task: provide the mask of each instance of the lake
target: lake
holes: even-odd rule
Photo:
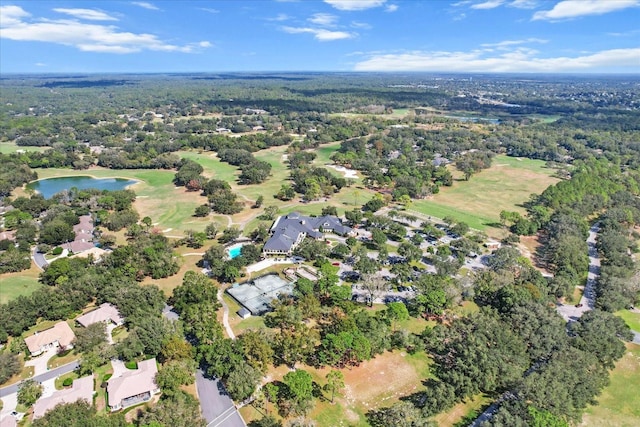
[[[43,179],[29,183],[26,187],[36,191],[46,199],[50,198],[55,194],[75,187],[80,190],[92,188],[111,191],[122,190],[138,181],[120,178],[93,178],[89,176],[73,176],[69,177],[63,177]]]

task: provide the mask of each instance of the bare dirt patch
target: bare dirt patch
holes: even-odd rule
[[[539,234],[533,236],[520,236],[520,243],[518,247],[525,257],[529,259],[534,267],[540,271],[544,275],[552,275],[544,266],[544,265],[537,255],[539,249],[542,245]]]
[[[363,363],[359,366],[350,370],[343,370],[346,385],[348,385],[351,396],[345,393],[347,400],[353,399],[354,404],[368,409],[392,404],[400,397],[415,392],[420,386],[419,374],[405,359],[404,353],[398,352],[381,354],[374,359]]]
[[[430,124],[418,124],[417,123],[416,128],[430,131],[437,131],[442,130],[446,127],[444,123],[432,123]]]

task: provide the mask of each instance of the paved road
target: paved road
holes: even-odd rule
[[[79,363],[76,361],[51,370],[45,373],[36,376],[31,378],[35,381],[40,382],[46,381],[57,377],[64,374],[72,371],[78,368]],[[19,387],[19,383],[17,383],[0,389],[0,398],[8,395],[13,393],[17,393]]]
[[[587,240],[589,260],[589,267],[587,279],[582,297],[579,303],[580,307],[575,305],[563,304],[558,305],[557,311],[567,322],[576,321],[586,312],[595,308],[595,285],[600,273],[600,261],[596,245],[597,234],[599,230],[599,224],[597,223],[590,228]],[[506,392],[495,402],[484,411],[469,427],[477,427],[494,416],[502,402],[512,396],[511,392]],[[640,340],[640,334],[634,334],[636,339]],[[535,369],[530,369],[528,373],[535,371]]]
[[[196,385],[197,391],[200,401],[202,413],[207,422],[207,427],[247,427],[237,410],[233,402],[224,389],[219,380],[206,378],[202,370],[196,371]]]
[[[246,424],[238,412],[233,402],[224,389],[223,385],[217,380],[206,378],[203,371],[200,368],[196,373],[196,387],[202,414],[207,422],[207,427],[246,427]],[[173,311],[171,306],[166,305],[163,310],[163,314],[167,319],[176,320],[180,317]]]
[[[43,270],[49,265],[47,261],[45,259],[44,254],[37,251],[37,248],[34,248],[32,253],[32,257],[35,263],[39,269]]]
[[[162,315],[169,320],[173,321],[177,321],[179,319],[179,315],[174,311],[173,310],[173,306],[172,306],[165,304],[164,309],[163,307]]]
[[[599,224],[595,223],[589,230],[589,236],[587,240],[589,260],[589,266],[587,279],[581,299],[577,305],[567,304],[558,305],[557,310],[560,315],[567,321],[576,321],[586,312],[595,308],[595,286],[600,273],[600,260],[596,246],[597,233],[599,230]]]

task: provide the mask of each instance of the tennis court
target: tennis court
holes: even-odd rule
[[[261,315],[271,309],[270,302],[282,294],[288,295],[293,292],[293,284],[285,280],[274,274],[269,274],[244,283],[235,285],[228,289],[227,292],[254,315]]]

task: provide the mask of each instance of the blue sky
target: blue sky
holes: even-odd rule
[[[157,1],[20,1],[0,0],[0,72],[203,72],[256,71],[420,71],[443,72],[640,73],[640,0],[361,0]]]

